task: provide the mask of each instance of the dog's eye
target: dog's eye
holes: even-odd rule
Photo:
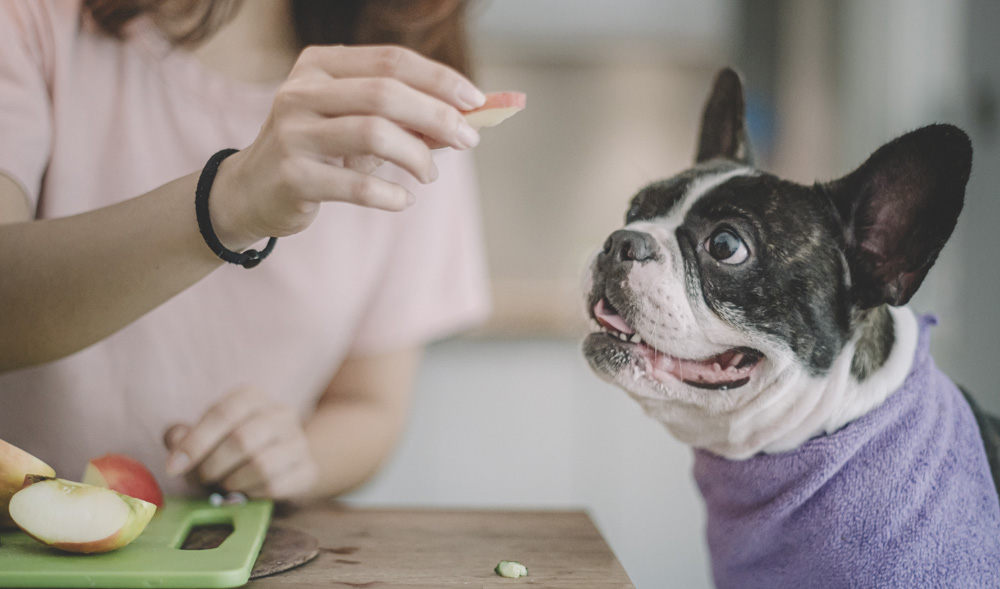
[[[635,220],[638,215],[640,204],[636,198],[631,203],[629,208],[625,216],[625,220],[626,224],[630,223]]]
[[[749,254],[747,247],[737,234],[732,230],[728,228],[719,228],[705,241],[705,249],[716,260],[729,264],[739,264],[746,260]]]

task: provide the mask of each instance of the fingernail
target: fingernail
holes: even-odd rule
[[[486,99],[485,95],[474,86],[465,83],[461,83],[458,89],[457,96],[459,100],[463,105],[466,111],[481,106],[485,103]]]
[[[432,159],[431,165],[428,176],[428,181],[433,182],[438,179],[440,174],[435,162]]]
[[[191,430],[188,426],[181,424],[174,424],[167,429],[164,435],[164,443],[168,451],[172,451],[186,435]]]
[[[406,206],[407,208],[415,204],[416,200],[416,196],[411,192],[407,192],[406,202]]]
[[[458,130],[456,138],[460,148],[471,148],[479,144],[480,138],[479,133],[469,125],[463,121]]]
[[[182,474],[186,470],[190,463],[190,459],[188,455],[183,452],[175,452],[168,457],[166,467],[168,474],[173,475],[177,475]]]

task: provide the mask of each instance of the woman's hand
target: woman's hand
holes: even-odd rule
[[[187,474],[189,479],[206,487],[241,492],[250,497],[264,497],[276,499],[290,498],[307,494],[317,479],[317,468],[299,419],[291,408],[273,402],[257,389],[244,387],[235,390],[209,409],[194,427],[178,423],[167,430],[163,438],[170,452],[167,462],[167,472],[177,475]]]
[[[483,94],[458,72],[407,49],[392,46],[372,47],[321,46],[304,49],[286,82],[277,91],[272,110],[253,144],[223,162],[210,198],[210,214],[222,242],[231,248],[245,248],[265,237],[290,235],[308,228],[323,201],[340,201],[392,211],[404,210],[414,199],[404,187],[372,176],[371,172],[385,160],[410,172],[419,182],[430,183],[438,177],[429,146],[447,145],[461,150],[478,144],[478,133],[465,122],[461,112],[483,104]]]

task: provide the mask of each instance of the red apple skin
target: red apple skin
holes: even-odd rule
[[[508,91],[506,92],[495,92],[486,94],[486,102],[481,106],[468,111],[463,111],[463,115],[470,126],[477,129],[496,126],[526,107],[526,94],[519,92]]]
[[[82,543],[64,542],[59,542],[49,543],[42,539],[22,529],[23,533],[34,540],[42,544],[58,550],[80,554],[96,554],[110,551],[124,546],[131,542],[139,534],[134,534],[127,532],[134,536],[130,538],[125,538],[126,528],[122,528],[117,532],[101,540],[97,541]]]
[[[106,487],[126,495],[152,503],[159,508],[163,507],[164,501],[161,488],[152,473],[139,461],[126,455],[117,453],[110,453],[90,461],[87,466],[82,481],[83,483]]]
[[[131,509],[132,515],[124,526],[114,533],[100,540],[84,542],[48,542],[21,527],[21,531],[34,540],[44,545],[63,551],[84,554],[91,554],[107,552],[121,548],[135,540],[145,529],[158,508],[151,503],[117,492]],[[23,482],[22,488],[26,488],[33,484],[51,480],[55,480],[64,483],[68,482],[50,476],[34,475],[26,475]],[[70,485],[80,486],[79,484],[69,482]]]
[[[8,507],[10,500],[14,493],[21,489],[26,475],[33,474],[45,476],[55,476],[55,471],[48,465],[36,457],[13,445],[0,439],[0,529],[15,529],[16,525],[9,515]]]
[[[50,543],[22,529],[23,533],[39,543],[61,551],[82,554],[95,554],[112,551],[125,546],[133,541],[144,530],[145,524],[141,527],[129,526],[123,527],[115,533],[101,540],[82,543],[68,542],[58,542]]]
[[[483,105],[474,109],[467,111],[463,111],[463,114],[469,114],[480,111],[501,108],[508,108],[513,107],[519,109],[525,108],[526,104],[526,94],[521,92],[509,91],[493,92],[486,94],[486,100]]]

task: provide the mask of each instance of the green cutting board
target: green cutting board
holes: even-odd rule
[[[157,512],[144,532],[130,544],[117,550],[101,554],[83,555],[62,552],[40,544],[19,531],[0,532],[0,587],[42,587],[55,588],[95,587],[122,588],[145,587],[207,588],[240,586],[246,583],[264,540],[270,520],[273,504],[269,501],[254,500],[240,505],[211,506],[206,499],[168,498],[164,507]],[[230,524],[234,532],[217,547],[204,550],[184,550],[180,547],[193,527],[213,524]]]

